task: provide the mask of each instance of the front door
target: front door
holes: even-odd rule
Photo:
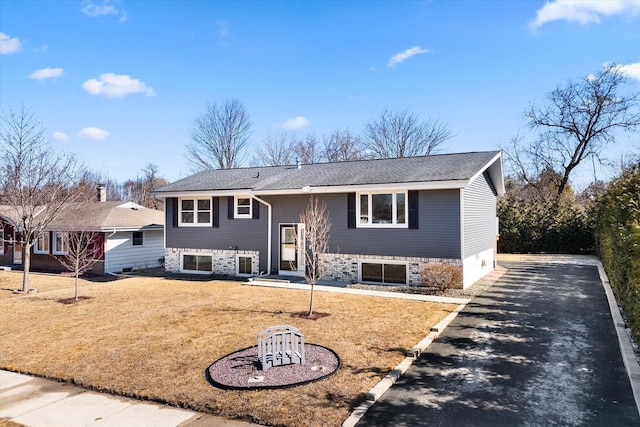
[[[304,224],[282,224],[280,227],[280,241],[279,274],[304,276]]]
[[[20,234],[18,232],[14,232],[13,251],[13,263],[16,264],[22,264],[23,260],[22,257],[23,253],[22,249],[23,247]]]

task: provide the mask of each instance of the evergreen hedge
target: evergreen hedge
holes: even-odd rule
[[[627,321],[634,332],[636,340],[640,341],[640,165],[629,169],[618,179],[612,182],[604,196],[599,199],[596,205],[596,233],[597,249],[604,266],[617,299],[622,307]]]
[[[500,224],[500,237],[498,243],[498,251],[502,253],[551,253],[580,254],[591,253],[594,249],[594,240],[591,222],[585,212],[575,201],[573,197],[564,197],[545,200],[533,198],[523,198],[511,197],[502,199],[498,205],[498,213]]]

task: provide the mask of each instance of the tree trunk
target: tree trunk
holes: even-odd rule
[[[31,245],[27,243],[23,244],[23,283],[22,292],[26,293],[29,292],[29,276],[31,256],[30,255],[31,249]]]
[[[79,260],[76,260],[75,265],[75,299],[77,302],[78,298],[78,287],[79,267]]]
[[[314,293],[314,282],[312,282],[311,285],[311,291],[310,302],[309,313],[308,317],[311,317],[313,314]]]

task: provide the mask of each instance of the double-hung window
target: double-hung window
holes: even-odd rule
[[[249,197],[241,197],[237,196],[233,198],[235,203],[234,216],[236,218],[252,218],[252,199]]]
[[[179,199],[179,224],[182,226],[211,226],[212,222],[212,203],[211,198],[194,198],[190,199]]]
[[[34,253],[39,254],[48,254],[50,251],[50,247],[49,232],[40,233],[35,241],[34,249]]]
[[[142,246],[143,244],[143,237],[144,235],[142,231],[135,231],[133,232],[132,233],[132,245],[135,246]]]
[[[53,254],[64,255],[68,254],[68,234],[64,232],[53,232]]]
[[[389,227],[406,228],[408,215],[407,192],[403,191],[401,192],[378,192],[358,193],[356,209],[358,216],[357,227]]]

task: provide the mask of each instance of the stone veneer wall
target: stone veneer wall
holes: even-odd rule
[[[212,255],[212,266],[214,274],[228,275],[232,276],[236,275],[237,268],[236,264],[237,260],[237,256],[250,256],[252,259],[252,275],[259,275],[259,251],[229,250],[195,249],[183,248],[165,248],[165,268],[166,272],[179,273],[180,269],[181,253],[204,255]]]
[[[421,285],[421,270],[423,265],[427,263],[448,263],[462,266],[462,260],[458,259],[425,258],[415,257],[379,256],[359,255],[351,254],[323,254],[320,261],[325,268],[325,279],[332,280],[350,282],[354,282],[358,281],[358,261],[398,261],[407,262],[408,266],[408,285]]]

